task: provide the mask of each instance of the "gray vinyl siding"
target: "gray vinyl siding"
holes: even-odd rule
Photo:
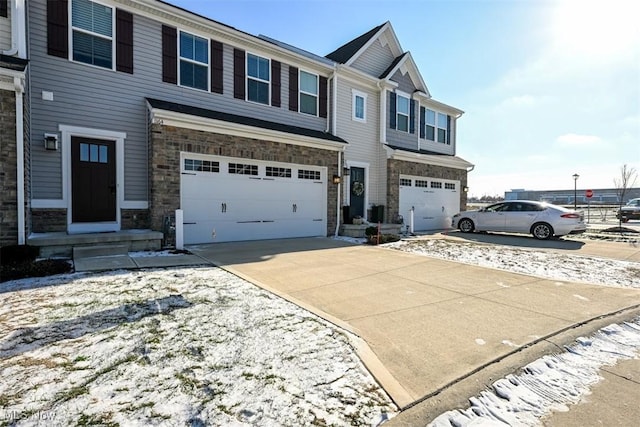
[[[12,12],[11,8],[11,4],[9,2],[8,13],[8,17],[0,17],[0,51],[7,50],[11,47],[11,16]]]
[[[29,16],[32,87],[32,118],[31,129],[32,151],[32,186],[34,199],[62,199],[62,180],[61,151],[46,153],[41,143],[44,132],[57,132],[60,124],[120,132],[125,132],[125,200],[142,201],[148,199],[148,160],[146,122],[146,97],[174,102],[318,130],[326,130],[326,119],[288,111],[288,64],[282,64],[282,104],[279,108],[233,99],[233,46],[224,44],[223,54],[224,70],[224,94],[216,94],[162,82],[161,22],[134,14],[134,75],[89,66],[47,55],[46,38],[46,1],[29,1]],[[54,101],[42,101],[42,90],[54,92]],[[239,48],[260,54],[259,50],[238,46]]]
[[[378,38],[366,49],[352,64],[353,68],[373,76],[378,77],[386,70],[393,61],[394,57],[389,45],[383,46]]]
[[[404,92],[410,95],[417,89],[411,78],[409,73],[406,73],[404,76],[398,69],[390,79],[390,80],[399,84],[397,90]]]
[[[367,192],[369,204],[384,204],[386,199],[386,162],[384,156],[384,150],[379,139],[379,120],[380,116],[379,105],[379,94],[377,90],[358,85],[349,80],[343,79],[338,76],[337,117],[337,135],[344,139],[348,142],[344,156],[345,162],[352,161],[360,162],[369,164],[369,179]],[[352,88],[367,95],[366,108],[366,123],[353,120]],[[345,203],[349,200],[346,194]]]
[[[415,150],[418,150],[419,128],[419,108],[418,103],[416,103],[415,124],[415,133],[412,134],[408,132],[400,131],[390,127],[390,123],[391,117],[388,110],[387,115],[387,143],[391,145],[403,148]],[[387,106],[390,106],[390,92],[387,92]]]

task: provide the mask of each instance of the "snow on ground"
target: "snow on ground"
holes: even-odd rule
[[[571,410],[566,405],[578,403],[584,395],[589,394],[589,388],[600,380],[599,371],[603,366],[610,366],[623,359],[639,358],[640,354],[640,318],[620,325],[611,325],[602,329],[589,338],[580,338],[563,353],[545,356],[527,365],[520,374],[508,376],[495,382],[491,388],[470,399],[470,407],[463,410],[451,410],[439,416],[430,423],[429,427],[502,426],[539,426],[541,418],[553,411],[564,411]]]
[[[486,267],[494,268],[556,280],[580,282],[609,286],[635,288],[640,288],[640,265],[636,262],[632,262],[585,256],[572,255],[558,252],[478,243],[462,242],[443,239],[406,240],[384,245],[387,247],[417,254]]]
[[[344,332],[309,313],[218,268],[179,268],[162,270],[119,271],[100,274],[74,274],[6,282],[0,288],[0,424],[16,421],[20,425],[194,425],[258,425],[262,426],[313,425],[376,425],[398,410],[358,360]]]

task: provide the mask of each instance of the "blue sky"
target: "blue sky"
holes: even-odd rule
[[[573,173],[579,173],[578,189],[612,188],[623,163],[640,170],[640,26],[637,21],[640,14],[640,2],[633,0],[448,0],[367,0],[168,0],[174,4],[255,35],[264,34],[317,54],[324,55],[378,25],[390,20],[403,49],[411,52],[433,97],[465,111],[458,125],[458,155],[477,165],[469,175],[470,196],[501,195],[510,189],[521,188],[536,190],[573,188]]]

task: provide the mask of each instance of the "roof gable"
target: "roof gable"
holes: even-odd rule
[[[410,52],[406,52],[396,58],[388,68],[381,74],[379,78],[384,80],[391,81],[392,78],[398,71],[404,75],[408,74],[416,89],[417,90],[427,95],[427,97],[431,97],[430,93],[414,61]]]
[[[402,54],[402,49],[389,21],[374,28],[366,33],[347,43],[325,57],[340,63],[348,65],[352,65],[375,41],[380,39],[383,45],[388,44],[394,56],[398,56]]]

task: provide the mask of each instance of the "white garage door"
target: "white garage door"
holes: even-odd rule
[[[181,207],[184,212],[184,241],[188,244],[316,236],[326,236],[326,216],[327,172],[325,167],[319,167],[233,158],[182,153],[181,160]]]
[[[401,175],[400,180],[399,213],[403,216],[405,225],[410,225],[410,219],[412,208],[414,215],[414,231],[436,230],[450,228],[453,214],[459,212],[460,204],[460,182],[433,178]]]

